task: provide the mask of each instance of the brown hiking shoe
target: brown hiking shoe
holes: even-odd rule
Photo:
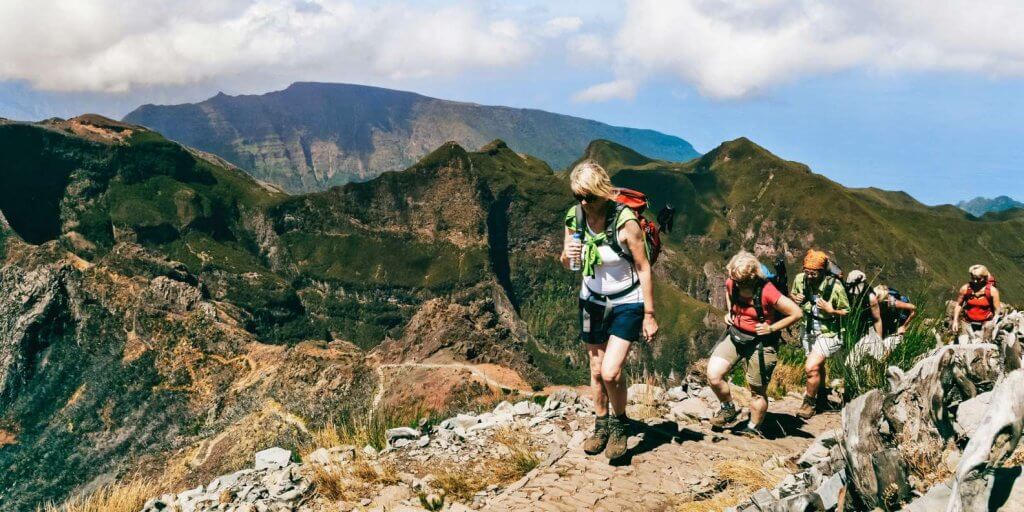
[[[627,451],[627,445],[628,435],[625,415],[621,416],[613,416],[609,417],[608,426],[608,439],[605,454],[609,461],[614,461],[625,455]]]
[[[796,414],[799,417],[805,420],[809,419],[815,415],[816,411],[816,406],[817,402],[816,398],[810,397],[805,395],[803,399],[802,405]]]
[[[584,441],[583,448],[584,452],[589,455],[595,455],[601,453],[605,448],[609,438],[608,424],[609,416],[597,416],[595,420],[594,432],[589,438]]]
[[[739,413],[735,405],[730,404],[729,407],[722,406],[710,420],[712,426],[720,428],[735,423]]]

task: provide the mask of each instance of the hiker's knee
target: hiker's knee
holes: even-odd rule
[[[731,365],[727,360],[718,357],[712,356],[709,361],[707,366],[706,375],[709,385],[716,387],[720,386],[724,381],[725,376],[728,372]]]
[[[606,365],[600,370],[601,378],[606,384],[617,384],[621,382],[622,376],[621,368],[616,368],[610,365]]]
[[[813,362],[809,361],[805,366],[805,371],[808,378],[816,378],[820,377],[820,364]]]

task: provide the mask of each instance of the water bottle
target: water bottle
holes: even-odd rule
[[[582,264],[582,249],[580,256],[575,257],[570,260],[570,270],[574,272],[581,270]],[[573,239],[574,243],[578,244],[582,244],[582,238],[580,233],[573,233]]]

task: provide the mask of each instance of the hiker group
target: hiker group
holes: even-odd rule
[[[899,345],[918,309],[906,295],[884,284],[871,285],[864,272],[855,269],[846,274],[823,252],[811,249],[803,259],[802,270],[790,283],[781,256],[770,269],[749,252],[741,251],[728,261],[724,286],[726,335],[714,348],[707,362],[707,381],[721,405],[710,421],[717,428],[732,427],[737,434],[763,437],[761,427],[768,409],[767,389],[776,365],[784,331],[800,340],[805,356],[806,389],[797,416],[806,420],[814,416],[826,402],[825,382],[826,360],[845,353],[845,365],[857,365],[868,355],[880,360]],[[585,161],[571,170],[570,184],[576,203],[566,212],[563,249],[560,258],[564,267],[582,273],[577,323],[588,354],[596,420],[593,434],[582,446],[590,456],[603,452],[612,461],[627,454],[627,391],[622,369],[633,343],[652,339],[658,331],[651,268],[661,252],[660,230],[670,231],[674,213],[669,205],[657,214],[660,229],[642,215],[648,204],[643,193],[613,187],[606,171],[595,162]],[[989,270],[980,264],[969,268],[970,281],[961,288],[949,323],[961,342],[990,340],[1000,306],[999,292]],[[739,412],[731,397],[730,378],[736,366],[742,364],[751,396],[748,421],[739,423]],[[856,340],[847,347],[843,340]]]

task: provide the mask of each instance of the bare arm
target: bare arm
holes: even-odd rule
[[[901,327],[907,327],[916,315],[917,313],[915,304],[899,301],[894,301],[894,308],[902,310],[909,311],[908,317]]]
[[[884,332],[880,309],[880,307],[877,296],[872,293],[870,295],[870,306],[875,330],[879,337],[882,337]]]
[[[560,261],[564,268],[569,269],[570,267],[571,259],[579,256],[580,250],[574,242],[573,236],[575,232],[569,228],[565,228],[563,240],[563,249],[560,255]]]
[[[778,332],[792,325],[800,320],[803,316],[803,312],[799,306],[792,300],[786,296],[782,296],[775,304],[775,310],[785,316],[769,326],[771,332]]]
[[[999,290],[993,286],[991,290],[993,306],[997,315],[1001,308],[1001,302]]]
[[[635,268],[639,279],[644,302],[643,335],[650,340],[656,334],[658,327],[655,317],[655,308],[651,267],[647,257],[644,236],[637,222],[627,222],[621,229],[621,236],[623,236],[633,258]]]
[[[959,323],[963,308],[964,297],[966,293],[966,285],[961,288],[955,304],[951,327],[952,327],[953,331],[957,331],[959,327]]]

